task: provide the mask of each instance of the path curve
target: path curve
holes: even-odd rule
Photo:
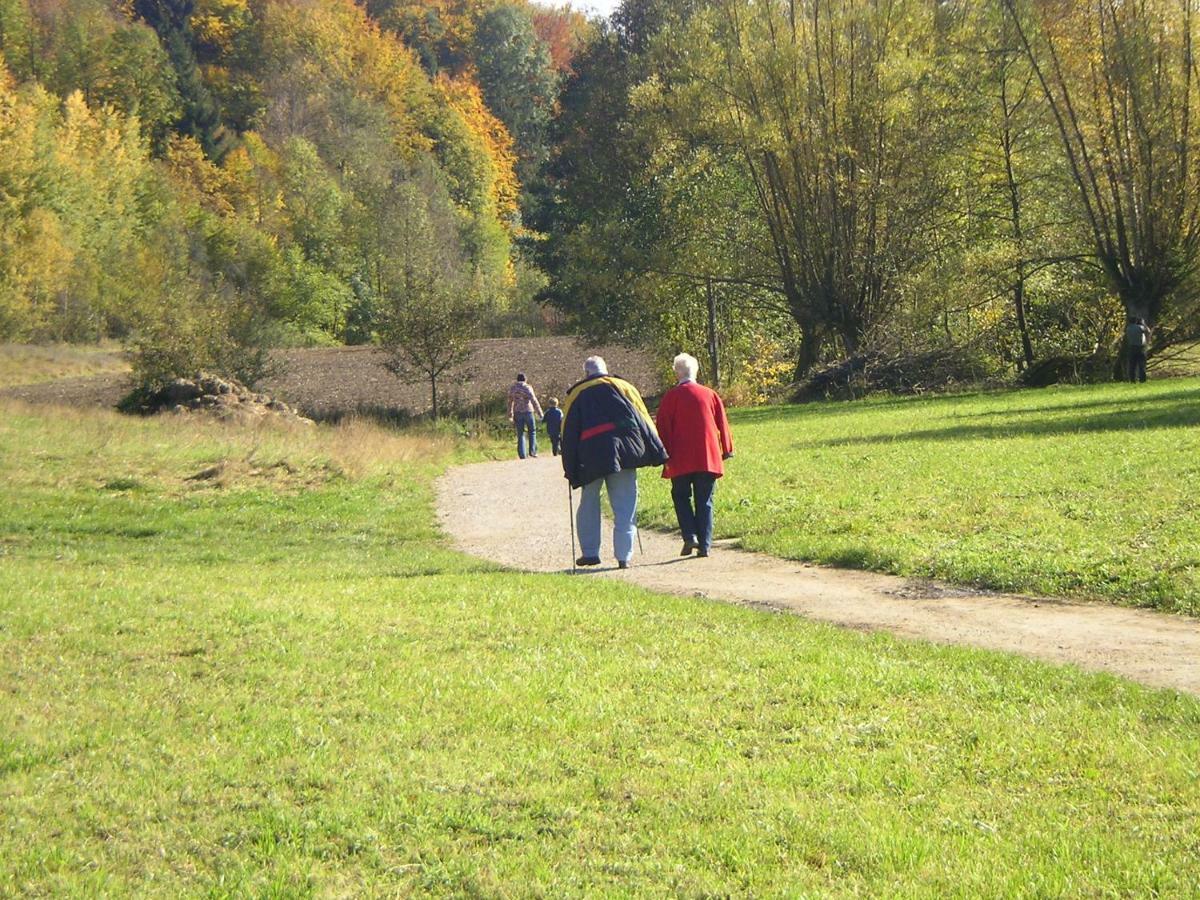
[[[655,590],[782,610],[847,627],[886,631],[907,637],[1018,653],[1039,659],[1112,672],[1146,684],[1200,694],[1200,620],[1114,606],[985,593],[938,583],[797,563],[716,544],[709,559],[678,557],[680,542],[675,536],[643,530],[644,554],[636,550],[631,568],[618,571],[611,557],[611,529],[606,528],[601,554],[607,564],[581,577],[612,577]],[[559,459],[544,455],[536,459],[491,462],[453,468],[437,482],[438,516],[443,528],[458,549],[515,569],[539,572],[569,572],[572,553],[567,493]]]

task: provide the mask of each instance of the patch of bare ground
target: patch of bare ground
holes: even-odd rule
[[[503,396],[519,372],[524,372],[542,400],[553,395],[561,398],[568,387],[583,377],[583,360],[592,353],[604,356],[611,370],[635,384],[643,392],[657,395],[670,362],[656,361],[645,351],[615,346],[592,346],[573,337],[494,338],[477,341],[472,359],[460,369],[447,374],[438,387],[447,408],[465,411],[501,406]],[[378,348],[365,346],[281,351],[276,357],[283,367],[280,374],[264,381],[261,387],[317,420],[332,420],[353,412],[389,417],[421,414],[429,409],[430,392],[428,383],[404,383],[385,368],[386,354]]]
[[[82,407],[114,408],[123,397],[129,393],[133,386],[127,374],[109,374],[104,375],[71,377],[37,383],[21,385],[0,389],[0,397],[38,405],[50,405]]]
[[[617,570],[606,538],[600,555],[610,562],[597,570],[580,570],[580,577],[611,577],[659,591],[793,613],[855,629],[887,631],[905,637],[1017,653],[1047,661],[1110,672],[1150,685],[1200,694],[1200,621],[1144,610],[984,592],[935,582],[823,567],[741,551],[721,541],[710,558],[679,557],[680,540],[675,536],[644,530],[630,569]],[[494,462],[454,468],[437,483],[439,521],[459,549],[515,569],[546,572],[570,571],[574,551],[568,513],[567,489],[559,459],[543,456],[535,459]]]
[[[647,397],[659,393],[670,361],[657,360],[644,351],[611,345],[590,345],[568,336],[477,340],[473,357],[465,367],[446,376],[439,389],[449,408],[467,412],[501,408],[502,398],[518,372],[525,372],[541,398],[563,395],[568,387],[582,377],[582,360],[595,353],[606,357],[610,370],[635,384]],[[308,418],[332,422],[354,414],[386,418],[403,418],[427,412],[430,402],[429,385],[404,383],[385,368],[386,354],[378,348],[368,346],[282,350],[272,355],[279,371],[258,385],[260,390],[296,408]],[[37,404],[113,407],[132,387],[125,373],[110,373],[94,377],[70,378],[0,389],[0,396]]]

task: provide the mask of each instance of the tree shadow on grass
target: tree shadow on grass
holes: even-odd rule
[[[877,409],[892,410],[914,405],[931,406],[989,396],[1001,397],[1012,392],[1007,390],[996,390],[933,395],[879,396],[853,401],[819,401],[762,406],[749,408],[736,408],[733,412],[735,424],[779,421],[815,415],[822,417],[855,414]]]
[[[1004,416],[1024,416],[1097,409],[1126,407],[1131,412],[1136,412],[1158,403],[1192,400],[1200,403],[1200,387],[1176,390],[1168,393],[1145,395],[1138,386],[1130,386],[1128,394],[1122,397],[1079,403],[1067,403],[1033,406],[1002,410],[991,409],[967,413],[955,413],[952,418],[963,419],[994,418]]]
[[[1195,391],[1185,391],[1148,399],[1138,405],[1102,413],[1084,407],[1079,415],[1058,415],[1048,420],[1030,420],[1029,414],[1047,412],[1043,410],[1016,411],[1012,413],[996,412],[993,417],[1000,420],[985,424],[960,424],[937,428],[917,429],[864,436],[831,438],[793,443],[795,449],[875,445],[901,442],[964,441],[1123,431],[1133,432],[1152,429],[1193,427],[1200,424],[1200,398]]]
[[[957,418],[987,418],[1011,415],[1031,415],[1137,404],[1141,407],[1165,401],[1192,399],[1200,403],[1200,384],[1193,382],[1191,387],[1174,389],[1164,393],[1157,393],[1158,385],[1124,385],[1129,390],[1126,395],[1076,403],[1062,402],[1043,405],[1038,403],[1039,399],[1054,400],[1062,396],[1060,392],[1041,388],[982,390],[960,393],[914,396],[873,397],[853,402],[835,401],[825,404],[819,402],[745,408],[732,411],[736,424],[780,422],[811,416],[828,417],[860,413],[872,410],[911,412],[914,416],[927,409],[931,418],[945,414],[940,411],[946,404],[958,404],[969,401],[1006,400],[1030,401],[1030,405],[1011,409],[990,409],[952,414]],[[1089,390],[1096,386],[1064,386],[1064,390],[1077,391]],[[1123,384],[1115,382],[1104,386],[1120,390]]]

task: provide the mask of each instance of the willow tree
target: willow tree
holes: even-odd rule
[[[1097,258],[1126,315],[1168,326],[1155,345],[1159,348],[1195,329],[1195,323],[1171,315],[1182,307],[1200,255],[1200,183],[1197,179],[1194,105],[1197,99],[1196,66],[1193,49],[1195,31],[1194,0],[1003,0],[1053,117]]]
[[[861,351],[902,299],[904,279],[927,262],[944,218],[941,161],[945,158],[943,143],[953,132],[938,78],[938,12],[928,4],[907,0],[863,0],[851,4],[832,0],[716,0],[708,11],[694,18],[691,31],[702,30],[709,52],[680,50],[674,63],[681,74],[679,94],[693,105],[693,114],[712,127],[708,138],[738,149],[750,178],[781,293],[802,334],[797,368],[808,369],[831,344],[848,355]]]

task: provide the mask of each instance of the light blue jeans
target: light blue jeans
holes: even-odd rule
[[[601,487],[606,484],[614,519],[613,548],[615,558],[619,561],[630,561],[635,533],[635,520],[638,494],[636,469],[622,471],[594,480],[583,487],[576,518],[582,556],[598,557],[601,543]]]
[[[516,431],[518,457],[522,459],[526,459],[526,434],[528,439],[529,455],[537,456],[536,420],[533,412],[516,413],[513,420]]]

